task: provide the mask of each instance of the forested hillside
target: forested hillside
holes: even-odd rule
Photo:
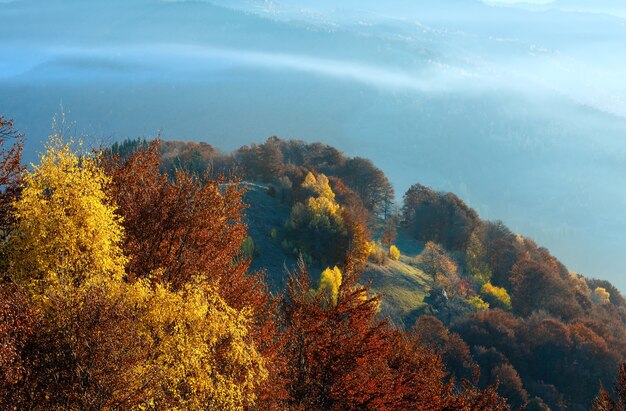
[[[0,409],[294,409],[407,409],[470,409],[503,410],[507,405],[492,386],[482,391],[469,381],[450,379],[438,354],[414,334],[395,328],[377,315],[381,299],[360,282],[360,269],[367,258],[368,245],[365,227],[335,200],[327,177],[306,173],[307,201],[292,209],[285,231],[286,247],[309,252],[308,261],[331,244],[308,245],[310,232],[299,233],[292,228],[305,221],[311,229],[332,230],[346,254],[342,260],[338,251],[325,261],[336,264],[312,284],[304,259],[287,275],[285,292],[277,295],[269,292],[262,273],[249,269],[252,251],[244,218],[244,185],[238,179],[195,174],[179,170],[166,174],[160,170],[158,142],[142,145],[126,156],[86,150],[57,131],[49,140],[39,162],[27,171],[20,163],[22,138],[4,118],[0,126],[2,142],[0,178],[2,183],[2,281],[0,285]]]
[[[192,409],[387,410],[622,409],[626,403],[626,369],[618,367],[626,360],[626,301],[609,282],[585,278],[569,271],[545,249],[507,229],[503,223],[484,221],[457,196],[416,184],[403,195],[401,205],[387,176],[367,159],[349,157],[329,146],[275,138],[225,154],[209,144],[131,140],[92,152],[56,130],[36,164],[27,169],[20,162],[22,137],[8,120],[0,117],[0,206],[2,279],[0,286],[0,409]]]
[[[498,390],[515,408],[525,404],[532,409],[589,409],[601,386],[612,387],[619,364],[626,359],[626,302],[618,290],[607,281],[587,278],[570,271],[544,248],[508,229],[503,222],[482,221],[478,214],[454,194],[435,191],[417,183],[402,195],[402,203],[396,204],[392,183],[368,159],[347,157],[331,146],[283,140],[273,137],[262,144],[243,147],[230,154],[201,143],[161,142],[162,171],[172,174],[181,169],[200,175],[236,175],[245,182],[254,183],[248,190],[247,222],[250,228],[254,268],[265,269],[272,290],[280,291],[286,282],[285,270],[300,255],[311,269],[313,283],[317,282],[322,270],[342,265],[343,256],[353,253],[353,262],[363,274],[360,280],[382,299],[379,316],[406,330],[417,334],[442,356],[449,372],[459,378],[467,378],[483,388],[498,383]],[[144,142],[128,141],[112,150],[126,156]],[[267,263],[267,253],[275,264]]]

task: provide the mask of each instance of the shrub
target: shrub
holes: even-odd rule
[[[478,296],[475,296],[470,298],[466,301],[477,311],[485,311],[489,309],[489,304],[483,300],[482,299],[482,298]]]
[[[392,260],[397,261],[399,260],[400,256],[400,252],[398,248],[394,245],[391,245],[390,249],[389,250],[389,256]]]
[[[494,286],[489,282],[482,286],[481,290],[481,294],[485,301],[489,303],[490,306],[502,308],[507,309],[511,309],[511,299],[506,289],[501,287]]]

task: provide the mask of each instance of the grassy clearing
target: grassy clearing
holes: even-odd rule
[[[415,256],[404,256],[398,261],[387,260],[383,265],[368,263],[363,276],[363,281],[371,284],[372,292],[382,295],[381,315],[387,317],[399,326],[410,327],[424,306],[423,300],[432,287],[432,279],[422,271],[412,265]]]
[[[399,261],[388,260],[383,264],[368,263],[363,274],[363,282],[371,284],[372,292],[382,295],[381,315],[389,318],[398,325],[410,327],[424,305],[423,300],[432,287],[432,279],[414,266],[416,257],[421,251],[423,247],[420,243],[410,238],[406,233],[399,231],[396,243],[402,254]],[[289,207],[267,193],[267,189],[263,186],[248,184],[245,198],[249,207],[246,211],[246,221],[249,227],[249,234],[254,241],[256,252],[251,268],[253,271],[265,270],[267,283],[274,292],[279,292],[286,283],[287,274],[286,269],[293,269],[297,261],[295,257],[285,252],[281,245],[280,234],[277,239],[271,236],[272,228],[281,231],[290,212]],[[321,267],[308,267],[314,283],[318,280],[321,271]]]

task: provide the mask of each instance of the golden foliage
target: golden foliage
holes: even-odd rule
[[[334,265],[344,260],[349,249],[349,234],[347,225],[343,215],[343,209],[334,199],[335,195],[329,185],[328,180],[323,174],[316,176],[309,172],[301,187],[306,189],[314,194],[305,201],[297,203],[293,206],[290,217],[286,224],[286,238],[284,243],[285,247],[291,250],[296,254],[300,254],[308,261],[316,260],[321,262],[325,265]]]
[[[419,267],[427,274],[433,277],[436,282],[447,291],[448,295],[457,295],[463,298],[467,296],[469,289],[468,284],[459,277],[457,265],[441,246],[432,242],[428,242],[418,258]]]
[[[27,282],[32,286],[46,284],[81,282],[98,275],[119,279],[123,276],[126,260],[120,247],[123,234],[119,218],[115,213],[115,208],[107,201],[103,188],[109,183],[109,179],[96,164],[94,158],[75,151],[58,136],[52,136],[40,163],[24,176],[24,188],[21,196],[14,204],[14,214],[18,221],[15,234],[10,238],[9,250],[16,279],[23,284]]]
[[[322,218],[325,216],[332,216],[336,218],[340,218],[340,206],[335,200],[335,195],[330,186],[328,178],[324,174],[320,174],[316,177],[313,173],[309,172],[306,177],[302,185],[302,188],[311,190],[316,195],[311,197],[307,201],[307,206],[317,218]]]
[[[610,294],[606,289],[601,287],[596,287],[591,295],[591,299],[597,304],[601,305],[610,303]]]
[[[395,261],[399,260],[400,256],[401,255],[399,250],[395,245],[391,245],[389,251],[389,255],[390,259]]]
[[[458,268],[455,262],[449,257],[441,246],[432,242],[428,242],[419,257],[420,268],[425,272],[433,277],[438,275],[448,276],[458,271]]]
[[[489,309],[489,305],[487,302],[483,301],[481,297],[477,296],[474,296],[466,300],[476,311],[484,311]]]
[[[511,299],[506,289],[502,287],[493,286],[489,281],[481,287],[481,294],[486,298],[497,301],[498,305],[500,305],[504,308],[511,309]]]
[[[342,281],[343,278],[341,270],[336,266],[331,269],[330,267],[326,268],[322,273],[320,278],[320,282],[318,290],[318,293],[327,293],[330,297],[332,299],[333,303],[337,303],[337,298]]]
[[[367,253],[368,257],[370,256],[376,251],[377,247],[376,242],[372,240],[367,242]]]
[[[140,409],[241,409],[254,403],[259,386],[268,376],[263,357],[256,348],[251,333],[252,309],[236,309],[228,305],[219,294],[217,288],[198,278],[177,289],[146,277],[130,283],[124,276],[126,260],[120,248],[123,231],[113,205],[107,199],[104,190],[109,181],[93,157],[75,152],[60,137],[53,137],[38,165],[25,176],[23,195],[14,204],[17,227],[9,242],[11,261],[17,283],[30,292],[33,308],[40,321],[31,343],[30,361],[37,365],[28,378],[34,397],[29,401],[46,409],[101,409],[105,408]]]
[[[146,302],[146,318],[143,330],[145,338],[149,339],[151,347],[151,360],[141,366],[141,380],[150,379],[157,382],[148,400],[157,408],[178,409],[240,409],[253,404],[256,398],[256,389],[268,376],[263,359],[255,347],[249,332],[252,314],[251,310],[234,310],[218,294],[215,289],[200,281],[187,284],[181,291],[173,292],[158,284],[152,292],[148,287],[141,290],[148,295]]]
[[[321,197],[326,198],[332,201],[336,200],[335,199],[335,195],[330,186],[329,181],[326,175],[320,173],[317,177],[311,172],[308,172],[307,176],[302,184],[302,188],[310,190],[314,192],[317,197]]]

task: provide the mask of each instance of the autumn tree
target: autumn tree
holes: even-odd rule
[[[479,271],[473,273],[483,276],[485,280],[490,279],[494,285],[511,289],[510,274],[512,268],[518,260],[522,253],[520,244],[515,234],[501,222],[484,222],[476,233],[475,240],[478,242],[475,254],[469,256],[471,263],[473,258],[476,258],[476,267]],[[484,261],[485,264],[480,264]]]
[[[5,282],[0,282],[0,408],[8,410],[13,409],[25,409],[29,407],[28,400],[28,387],[25,382],[29,380],[32,372],[28,359],[25,354],[26,347],[30,341],[38,325],[38,319],[36,313],[25,292],[14,284],[9,284]]]
[[[40,323],[26,353],[30,374],[24,383],[32,389],[32,403],[52,408],[65,404],[69,407],[93,408],[104,405],[112,399],[112,391],[130,385],[127,370],[117,369],[116,360],[125,360],[131,368],[135,362],[131,360],[134,350],[126,351],[126,338],[132,338],[132,328],[122,336],[116,327],[123,329],[126,324],[120,321],[106,321],[119,314],[119,310],[113,309],[113,290],[119,291],[126,261],[121,250],[122,230],[113,206],[107,201],[103,188],[107,183],[107,178],[97,166],[93,157],[79,155],[56,135],[51,140],[39,164],[24,177],[24,189],[19,199],[13,204],[17,225],[9,240],[12,279],[32,300],[33,307],[40,317]],[[131,356],[116,357],[125,352]],[[94,316],[101,309],[103,314]],[[105,301],[110,304],[99,305]]]
[[[358,157],[346,161],[346,162],[339,175],[349,187],[357,193],[362,200],[366,208],[373,212],[382,216],[386,219],[389,216],[394,197],[394,191],[392,185],[382,171],[373,165],[370,160]]]
[[[207,406],[225,409],[242,409],[253,404],[267,375],[265,360],[259,352],[253,338],[253,316],[251,310],[230,307],[220,295],[216,287],[198,277],[176,289],[147,277],[129,281],[125,273],[126,258],[122,251],[123,228],[114,206],[105,194],[110,182],[93,155],[75,151],[58,136],[54,136],[37,166],[25,175],[23,192],[13,205],[17,224],[8,244],[12,280],[17,288],[12,295],[17,302],[24,298],[30,300],[21,308],[3,307],[0,311],[20,338],[0,329],[0,338],[10,341],[9,351],[2,353],[3,367],[8,366],[7,378],[1,383],[10,385],[28,408],[55,409],[93,409],[145,407],[199,409]],[[36,328],[27,321],[30,306],[36,315]]]
[[[626,301],[619,290],[612,284],[609,281],[596,279],[585,279],[590,289],[595,289],[599,287],[604,289],[605,291],[609,293],[609,299],[612,304],[618,307],[622,306],[626,308]]]
[[[21,174],[24,169],[21,163],[21,157],[23,145],[23,135],[16,131],[12,120],[6,118],[0,114],[0,237],[3,241],[7,237],[14,221],[11,211],[11,204],[19,190]],[[6,257],[1,260],[6,261]]]
[[[284,317],[283,323],[287,336],[283,356],[289,359],[286,374],[288,396],[284,405],[290,409],[338,409],[355,408],[357,404],[376,400],[381,393],[371,391],[383,381],[376,381],[371,373],[379,368],[375,362],[374,353],[380,354],[386,343],[386,337],[382,331],[383,326],[375,318],[378,302],[377,298],[363,297],[365,290],[356,286],[350,279],[338,278],[335,271],[326,276],[329,280],[322,278],[321,287],[328,288],[324,284],[332,284],[331,292],[311,293],[312,286],[305,266],[301,261],[298,272],[291,276],[283,303]]]
[[[513,291],[511,297],[513,309],[522,316],[528,316],[534,311],[545,310],[552,314],[567,320],[581,316],[584,312],[575,296],[574,290],[570,287],[570,283],[565,279],[548,264],[528,259],[522,259],[511,270],[511,280]]]
[[[465,263],[467,271],[473,282],[480,286],[481,286],[490,281],[493,274],[493,270],[488,261],[487,249],[485,245],[487,232],[489,225],[481,222],[481,223],[472,233],[469,239],[465,252]]]
[[[213,175],[216,170],[216,164],[221,156],[217,149],[205,142],[199,142],[163,141],[159,146],[161,167],[168,175],[175,176],[177,171],[185,171],[190,174],[200,177],[207,175]],[[146,150],[147,146],[142,149]],[[218,170],[223,172],[225,170]]]
[[[283,356],[288,359],[285,377],[287,381],[287,397],[282,404],[283,409],[335,410],[380,409],[386,410],[505,409],[505,402],[493,392],[475,390],[469,386],[457,393],[453,381],[448,381],[440,358],[416,337],[392,329],[377,317],[378,297],[369,295],[366,287],[358,285],[358,275],[352,272],[344,272],[335,298],[334,293],[312,293],[310,279],[302,262],[299,269],[291,278],[283,302],[284,317],[282,326],[287,336]]]
[[[450,332],[439,319],[432,316],[425,315],[418,318],[413,327],[414,332],[419,338],[420,342],[430,347],[438,354],[442,356],[443,362],[447,370],[459,380],[465,379],[477,383],[480,372],[478,366],[472,357],[468,346],[457,333]]]
[[[385,222],[385,224],[381,233],[381,243],[389,248],[396,240],[397,236],[397,231],[395,218],[388,218]]]
[[[320,281],[318,289],[318,294],[325,294],[329,297],[333,304],[336,304],[340,287],[343,279],[343,275],[340,269],[336,266],[333,268],[327,267],[321,274]]]
[[[431,241],[438,243],[450,250],[466,250],[471,234],[481,221],[476,212],[465,204],[461,199],[451,193],[441,193],[419,184],[415,184],[408,189],[404,196],[404,202],[402,210],[403,222],[418,240],[426,242]]]
[[[107,157],[102,161],[111,179],[110,190],[118,205],[126,235],[123,247],[131,259],[125,270],[129,279],[149,279],[174,290],[183,290],[187,284],[195,284],[198,279],[216,288],[219,295],[229,306],[239,310],[250,310],[252,317],[250,324],[252,337],[267,362],[267,367],[279,366],[279,361],[275,356],[276,336],[274,303],[260,274],[248,272],[249,263],[242,251],[242,246],[248,237],[243,217],[243,191],[237,180],[202,178],[179,170],[172,179],[159,170],[159,141],[155,141],[144,150],[138,150],[126,160],[114,157]],[[265,383],[258,395],[264,398],[277,389],[273,380]]]
[[[243,220],[244,205],[242,199],[243,192],[236,181],[230,182],[220,179],[204,181],[185,172],[179,171],[172,180],[159,170],[159,142],[155,141],[145,150],[139,150],[124,162],[118,158],[105,158],[104,166],[111,178],[110,190],[123,218],[123,224],[126,234],[123,247],[131,259],[127,267],[127,275],[131,278],[144,278],[159,275],[158,281],[178,289],[197,275],[205,275],[227,287],[236,279],[240,281],[247,269],[248,262],[240,258],[241,247],[247,237],[246,226]]]
[[[418,257],[418,265],[424,272],[432,277],[438,285],[444,289],[449,296],[458,296],[462,298],[467,297],[470,287],[469,283],[459,276],[459,269],[456,263],[446,251],[440,246],[432,242],[428,242]]]
[[[400,257],[401,254],[400,251],[397,246],[393,245],[391,245],[389,249],[389,258],[394,261],[398,261]]]
[[[502,287],[493,286],[490,282],[483,284],[480,290],[481,294],[483,298],[490,306],[494,308],[511,309],[511,299],[506,289]]]
[[[18,132],[14,126],[13,120],[7,119],[2,115],[0,115],[0,185],[4,190],[8,187],[14,186],[16,182],[20,179],[20,174],[23,170],[21,163],[21,156],[23,145],[23,135]]]
[[[245,176],[250,179],[271,182],[276,180],[284,174],[284,161],[279,139],[275,137],[271,137],[265,143],[258,145],[245,146],[239,149],[235,154],[235,158],[243,170]]]
[[[363,269],[370,256],[374,250],[375,246],[371,240],[370,232],[367,226],[366,216],[357,209],[349,207],[342,207],[342,215],[347,233],[345,248],[347,251],[343,262],[345,267],[347,265],[349,270],[358,271]]]
[[[335,194],[335,198],[338,204],[341,204],[341,215],[346,230],[347,236],[338,238],[338,242],[334,245],[341,250],[346,250],[346,255],[343,262],[349,261],[353,265],[352,269],[359,269],[363,268],[373,250],[371,244],[371,235],[368,223],[370,216],[369,212],[358,195],[345,185],[341,179],[334,177],[329,177],[329,184],[332,190]]]
[[[97,165],[94,157],[80,156],[58,136],[53,136],[39,164],[24,176],[24,189],[18,201],[14,203],[14,215],[18,221],[15,234],[11,236],[9,250],[12,266],[12,275],[18,283],[26,283],[43,291],[48,285],[70,283],[80,284],[89,280],[91,276],[103,275],[117,279],[122,278],[126,257],[122,254],[121,244],[123,236],[119,217],[105,195],[104,188],[110,181]]]
[[[515,317],[513,313],[495,309],[472,315],[453,324],[452,331],[458,333],[470,347],[481,368],[482,385],[492,383],[495,377],[502,372],[508,374],[509,386],[518,398],[524,399],[523,392],[515,387],[519,387],[513,373],[503,369],[492,371],[508,363],[514,368],[523,382],[523,388],[528,394],[527,398],[538,397],[549,406],[557,409],[567,401],[570,407],[589,408],[600,384],[608,385],[614,377],[615,365],[620,359],[619,343],[601,337],[601,327],[597,324],[586,324],[581,321],[568,324],[543,312],[537,312],[526,318]]]
[[[327,177],[322,174],[316,176],[310,171],[300,187],[308,193],[307,200],[294,204],[290,217],[286,225],[287,233],[287,241],[285,245],[297,254],[301,254],[310,259],[330,265],[342,263],[346,256],[349,239],[342,212],[342,207],[335,201],[335,194],[331,188]]]

